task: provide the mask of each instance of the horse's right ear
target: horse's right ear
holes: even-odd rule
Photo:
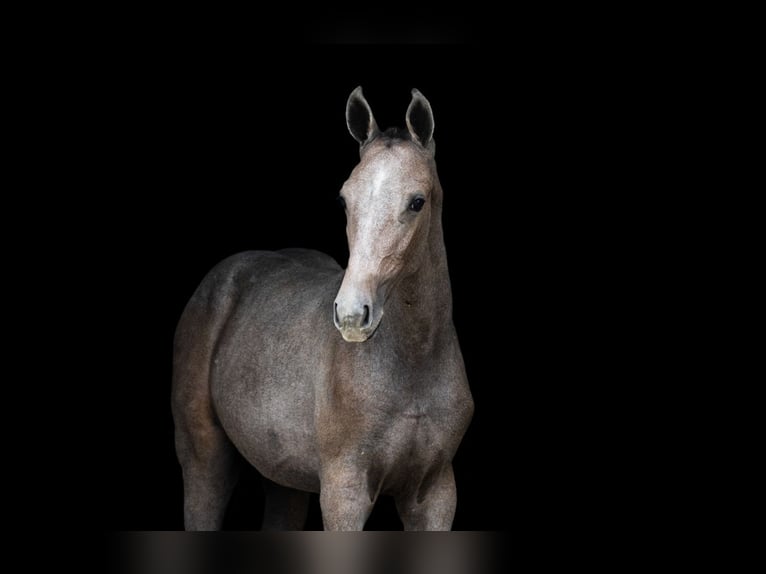
[[[363,95],[361,86],[358,86],[350,95],[347,102],[346,113],[346,120],[349,131],[354,138],[362,145],[371,140],[378,132],[378,128],[369,105]]]

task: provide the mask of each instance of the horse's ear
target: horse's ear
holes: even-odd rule
[[[378,128],[369,105],[363,95],[362,87],[358,86],[350,95],[347,102],[346,113],[346,120],[349,131],[354,138],[362,145],[363,145],[373,138],[378,132]]]
[[[432,111],[429,101],[416,89],[412,89],[412,98],[406,114],[406,123],[412,138],[424,147],[428,147],[433,135],[435,125]]]

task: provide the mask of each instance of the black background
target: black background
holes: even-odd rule
[[[120,68],[103,126],[106,146],[103,217],[97,222],[109,252],[94,292],[109,319],[108,336],[118,341],[102,357],[111,367],[103,398],[110,449],[103,453],[109,470],[103,505],[107,529],[181,529],[182,525],[182,475],[174,453],[170,398],[172,337],[183,307],[206,272],[224,257],[243,250],[306,247],[326,251],[344,265],[347,255],[343,213],[335,201],[340,187],[358,159],[358,147],[347,131],[344,116],[346,98],[360,84],[381,127],[402,126],[413,86],[429,99],[435,114],[436,160],[445,195],[444,228],[454,299],[454,317],[476,406],[474,419],[454,461],[459,493],[454,529],[508,530],[567,514],[567,507],[583,505],[580,487],[605,488],[614,476],[594,471],[594,445],[604,441],[603,422],[593,423],[593,401],[610,401],[607,381],[620,354],[621,295],[625,285],[636,286],[623,267],[632,250],[621,228],[631,222],[630,203],[642,201],[633,191],[641,183],[631,145],[617,133],[641,120],[621,107],[628,86],[602,78],[610,67],[562,64],[561,59],[531,60],[529,48],[500,57],[494,51],[444,46],[303,46],[282,54],[278,46],[254,49],[252,57],[184,53],[180,59],[171,48]],[[263,501],[255,472],[246,471],[228,509],[226,529],[258,529]],[[381,499],[367,526],[374,529],[400,528],[390,501]],[[318,505],[314,499],[308,527],[322,528]],[[621,377],[633,366],[622,362]]]

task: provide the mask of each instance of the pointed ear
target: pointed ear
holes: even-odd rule
[[[346,113],[346,120],[349,131],[354,138],[362,145],[366,143],[378,133],[378,128],[369,105],[363,95],[361,86],[358,86],[350,95],[347,102]]]
[[[424,147],[428,147],[433,135],[435,125],[432,111],[429,101],[416,89],[412,89],[412,99],[406,114],[406,123],[412,138]]]

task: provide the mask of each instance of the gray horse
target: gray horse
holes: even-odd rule
[[[406,114],[407,130],[379,130],[360,86],[348,98],[346,116],[349,132],[359,142],[361,159],[342,188],[340,198],[346,209],[350,257],[345,272],[330,256],[311,250],[256,251],[241,253],[222,261],[205,277],[184,310],[175,335],[172,399],[177,454],[183,470],[185,529],[193,530],[219,529],[237,476],[237,450],[261,473],[267,483],[263,529],[302,529],[305,525],[310,492],[319,493],[324,527],[328,530],[362,530],[380,493],[392,496],[406,530],[450,530],[457,500],[452,459],[472,417],[473,403],[451,314],[451,293],[441,221],[443,195],[434,160],[434,121],[430,103],[415,89]]]

